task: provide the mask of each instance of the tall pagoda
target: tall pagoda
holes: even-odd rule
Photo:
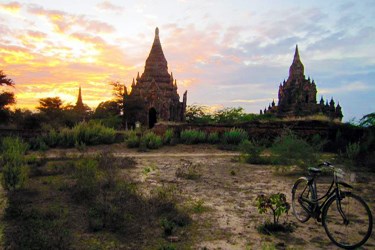
[[[168,64],[163,52],[159,36],[159,29],[156,27],[154,41],[151,50],[145,64],[144,72],[143,72],[140,77],[139,72],[135,80],[133,79],[131,86],[131,91],[128,95],[126,88],[125,91],[124,103],[125,119],[129,124],[133,124],[138,121],[144,125],[148,125],[151,129],[158,120],[180,122],[185,121],[186,106],[187,98],[187,90],[183,95],[183,101],[180,103],[180,97],[177,91],[177,81],[174,79],[172,71],[169,75],[168,68]]]
[[[343,116],[340,104],[335,105],[333,98],[331,98],[330,102],[326,101],[325,103],[322,96],[319,103],[317,103],[316,96],[317,92],[316,83],[310,77],[306,79],[304,72],[304,66],[301,62],[297,44],[296,46],[293,61],[289,69],[289,76],[287,80],[280,84],[278,94],[278,104],[276,105],[274,101],[266,109],[259,111],[266,114],[269,113],[274,114],[279,117],[294,117],[309,116],[319,114],[324,115],[332,119],[337,119],[341,120]]]

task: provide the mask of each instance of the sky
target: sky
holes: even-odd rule
[[[112,98],[111,81],[120,81],[129,88],[137,72],[142,72],[154,38],[155,27],[159,27],[162,46],[168,65],[168,69],[177,81],[179,95],[188,90],[188,105],[205,105],[217,108],[232,107],[243,107],[246,112],[257,113],[275,99],[276,103],[279,83],[288,77],[289,67],[292,62],[296,43],[305,69],[305,75],[315,80],[318,89],[317,100],[332,98],[342,106],[345,122],[375,111],[375,5],[373,0],[321,0],[309,1],[281,0],[277,1],[265,0],[189,0],[150,1],[142,0],[54,0],[0,1],[0,69],[15,81],[16,107],[21,108],[35,109],[40,98],[59,96],[66,103],[76,104],[79,85],[82,86],[83,102],[94,108],[101,102]]]

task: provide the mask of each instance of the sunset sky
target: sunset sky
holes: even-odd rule
[[[349,1],[326,0],[306,1],[284,0],[277,1],[263,0],[199,0],[149,1],[112,0],[108,1],[98,0],[50,0],[8,1],[0,0],[0,69],[16,82],[15,89],[18,107],[34,109],[40,98],[58,96],[66,103],[75,103],[79,85],[82,85],[83,101],[94,109],[100,102],[112,99],[110,81],[120,81],[130,87],[132,78],[142,71],[153,41],[155,28],[159,27],[161,41],[169,69],[177,80],[180,95],[188,89],[188,105],[197,104],[218,107],[242,107],[248,112],[257,113],[277,97],[279,83],[287,78],[289,67],[293,59],[295,44],[299,46],[300,55],[305,67],[305,74],[315,80],[318,88],[318,101],[323,94],[325,99],[333,98],[342,105],[345,122],[354,117],[358,118],[375,111],[375,5],[373,0]]]

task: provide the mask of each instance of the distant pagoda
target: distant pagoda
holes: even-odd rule
[[[187,95],[187,91],[183,94],[183,102],[179,102],[180,98],[177,92],[177,81],[173,78],[173,74],[168,74],[168,65],[161,46],[159,35],[159,29],[156,27],[154,41],[150,52],[145,64],[145,69],[141,76],[138,74],[135,81],[133,77],[131,88],[131,93],[128,94],[126,88],[125,91],[124,103],[125,119],[129,124],[133,124],[138,121],[152,128],[156,122],[160,120],[167,121],[173,121],[178,122],[185,121]]]
[[[74,108],[75,110],[80,111],[85,111],[86,109],[84,104],[83,103],[82,99],[81,86],[79,87],[79,91],[76,104]]]
[[[279,117],[298,117],[315,115],[319,114],[324,115],[332,119],[337,119],[342,120],[343,116],[341,108],[339,104],[336,107],[333,98],[325,103],[322,96],[319,103],[317,103],[316,98],[317,91],[315,82],[310,80],[310,78],[306,79],[304,73],[304,66],[301,62],[297,44],[296,46],[294,58],[289,70],[289,78],[281,84],[280,82],[278,97],[278,103],[277,107],[274,101],[265,109],[260,111],[261,114],[274,114]]]

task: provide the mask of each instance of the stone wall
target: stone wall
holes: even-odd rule
[[[266,121],[268,122],[254,121],[233,126],[233,125],[216,124],[206,125],[182,123],[158,123],[153,129],[154,132],[160,135],[164,134],[168,128],[173,128],[178,135],[182,130],[191,129],[201,130],[207,133],[216,132],[221,134],[229,130],[234,127],[243,129],[248,132],[250,139],[268,139],[272,140],[278,136],[287,129],[289,129],[302,138],[308,138],[317,134],[331,142],[335,141],[337,134],[341,134],[341,139],[347,141],[356,141],[363,136],[364,132],[363,128],[354,127],[347,124],[327,122],[328,121]]]

